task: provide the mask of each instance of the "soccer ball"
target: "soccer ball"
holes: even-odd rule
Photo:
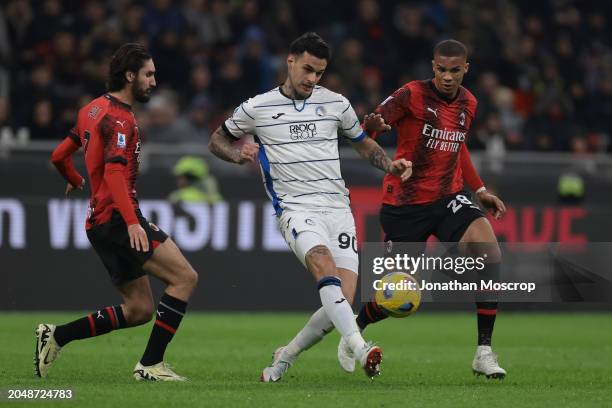
[[[412,275],[402,272],[393,272],[383,276],[377,286],[378,288],[375,293],[375,297],[376,303],[386,311],[390,316],[400,318],[408,316],[416,312],[420,304],[421,298],[421,292],[417,281]]]

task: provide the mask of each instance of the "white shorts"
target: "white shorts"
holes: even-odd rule
[[[343,268],[358,273],[359,259],[358,260],[356,233],[354,220],[351,212],[313,211],[291,211],[285,210],[278,220],[281,233],[291,249],[305,267],[305,255],[309,250],[318,245],[323,245],[329,249],[338,268]]]

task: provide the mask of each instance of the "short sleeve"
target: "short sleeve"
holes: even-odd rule
[[[244,135],[253,134],[253,136],[256,132],[255,122],[255,118],[252,111],[252,99],[249,99],[237,107],[234,111],[231,117],[226,120],[222,126],[225,132],[236,139],[241,139]]]
[[[128,163],[128,147],[131,146],[132,138],[134,134],[133,125],[130,121],[123,118],[116,118],[107,114],[100,122],[99,129],[104,145],[104,163],[119,163],[125,165]]]
[[[364,139],[366,135],[361,126],[358,118],[352,106],[349,101],[345,98],[343,98],[345,102],[343,105],[342,110],[340,114],[340,131],[342,135],[349,139],[353,142],[358,142]]]

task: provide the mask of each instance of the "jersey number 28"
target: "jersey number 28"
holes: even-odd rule
[[[465,205],[469,206],[470,208],[474,208],[478,209],[479,208],[475,205],[464,195],[459,194],[452,200],[447,204],[447,208],[450,208],[453,214],[455,214]]]

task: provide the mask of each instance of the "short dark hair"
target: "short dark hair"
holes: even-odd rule
[[[440,42],[436,44],[433,51],[433,55],[436,56],[437,55],[449,57],[467,57],[468,53],[467,48],[462,42],[452,39],[448,39]]]
[[[293,41],[290,46],[290,53],[296,55],[300,55],[305,52],[306,52],[318,58],[325,59],[328,63],[331,58],[331,48],[316,32],[307,32],[302,35]]]
[[[109,71],[107,83],[107,89],[109,92],[118,91],[124,88],[127,82],[125,75],[126,71],[131,71],[137,74],[146,61],[152,58],[150,54],[142,44],[136,43],[125,43],[114,53],[109,66]]]

